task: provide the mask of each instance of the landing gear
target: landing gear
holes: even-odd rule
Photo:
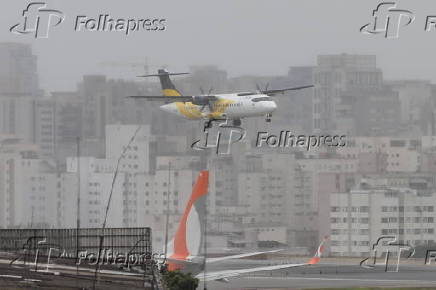
[[[236,127],[240,128],[242,123],[241,119],[210,119],[204,121],[204,132],[208,131],[209,129],[213,127],[213,123],[216,122],[219,124],[219,127]]]
[[[266,116],[266,122],[270,123],[272,118],[272,114],[270,113],[269,112]]]
[[[240,127],[242,123],[241,120],[242,119],[236,119],[232,120],[232,125],[236,127]]]
[[[204,131],[206,131],[211,128],[212,128],[213,124],[213,121],[215,120],[211,119],[204,122]]]

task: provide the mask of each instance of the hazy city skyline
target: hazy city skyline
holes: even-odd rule
[[[48,39],[35,39],[28,35],[14,35],[8,29],[22,20],[22,13],[29,1],[7,1],[0,17],[0,36],[3,41],[31,43],[34,52],[38,57],[38,69],[41,87],[48,91],[73,90],[84,74],[106,74],[110,78],[122,78],[134,81],[136,75],[143,72],[143,67],[128,65],[132,63],[143,63],[147,57],[151,71],[163,66],[175,71],[185,71],[192,65],[216,64],[231,76],[246,75],[284,75],[289,66],[316,65],[316,56],[322,54],[373,54],[377,56],[378,65],[384,71],[386,79],[426,79],[435,81],[436,70],[427,59],[434,49],[434,31],[424,32],[425,17],[436,12],[436,5],[430,1],[400,1],[397,6],[414,12],[416,19],[413,24],[402,28],[399,39],[386,39],[379,35],[366,35],[359,32],[361,26],[371,21],[373,11],[380,2],[376,1],[355,2],[337,1],[276,1],[274,3],[243,1],[221,1],[217,3],[196,1],[167,3],[134,1],[127,5],[110,2],[85,2],[81,5],[65,1],[47,1],[48,8],[61,10],[65,16],[64,23],[51,29]],[[74,22],[77,14],[97,18],[99,14],[108,14],[115,18],[159,17],[167,19],[166,31],[152,32],[138,31],[127,36],[121,32],[104,32],[74,31]]]
[[[199,278],[223,281],[232,278],[243,287],[257,287],[264,278],[264,287],[295,287],[318,286],[328,287],[328,276],[336,287],[345,281],[368,285],[362,274],[369,276],[373,265],[358,263],[367,257],[385,255],[399,263],[403,245],[418,258],[435,259],[436,235],[436,69],[433,63],[436,32],[436,6],[435,0],[387,2],[334,0],[218,1],[79,1],[53,0],[38,2],[5,1],[0,16],[0,269],[0,284],[26,282],[29,287],[75,280],[75,287],[89,288],[90,276],[77,266],[76,275],[66,267],[50,268],[59,272],[58,278],[48,279],[38,270],[46,268],[27,263],[29,255],[41,255],[40,246],[57,245],[68,254],[68,266],[73,266],[71,256],[81,260],[82,254],[117,246],[127,253],[151,251],[165,254],[168,271],[180,267]],[[433,266],[408,264],[412,286],[421,278],[435,284]],[[206,268],[206,262],[246,257],[263,252],[262,260],[233,260],[237,269],[229,263]],[[128,265],[114,270],[159,280],[161,267],[150,277]],[[376,271],[373,280],[388,286],[400,283],[390,276],[390,284],[381,282],[382,271]],[[380,236],[389,236],[400,244],[379,244]],[[237,279],[235,275],[252,273],[254,269],[259,275]],[[222,283],[217,284],[206,289],[222,289]],[[96,271],[94,281],[105,273]],[[138,240],[146,242],[138,250]],[[152,78],[136,77],[150,73]],[[64,262],[55,258],[52,265]],[[255,268],[242,269],[251,263]],[[295,265],[304,268],[288,270]]]

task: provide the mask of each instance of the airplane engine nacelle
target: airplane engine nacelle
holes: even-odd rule
[[[209,103],[209,99],[211,99],[207,96],[193,96],[193,98],[192,103],[196,105],[201,105],[199,106],[208,105]]]

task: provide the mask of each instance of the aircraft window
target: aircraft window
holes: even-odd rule
[[[261,97],[257,98],[253,98],[252,101],[253,102],[268,101],[270,101],[270,98],[268,97]]]

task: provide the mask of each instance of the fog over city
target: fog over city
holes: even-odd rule
[[[49,39],[39,40],[19,37],[9,32],[9,26],[19,22],[23,8],[27,5],[27,1],[4,1],[0,21],[0,36],[2,41],[31,42],[38,57],[41,86],[48,91],[53,90],[73,89],[84,73],[111,73],[113,77],[131,79],[143,71],[137,67],[109,67],[101,64],[105,62],[140,63],[147,58],[154,68],[166,65],[172,70],[184,71],[191,65],[208,64],[217,64],[232,76],[245,74],[268,75],[286,74],[288,66],[315,65],[318,54],[350,53],[375,54],[388,79],[397,78],[409,78],[434,79],[435,70],[429,59],[435,47],[434,32],[424,32],[425,17],[436,13],[432,0],[416,1],[402,1],[398,3],[399,7],[413,11],[417,15],[414,24],[404,28],[401,38],[388,42],[381,38],[371,38],[358,32],[361,26],[370,22],[372,13],[379,1],[287,1],[277,0],[272,6],[269,2],[235,1],[188,1],[180,2],[138,1],[121,2],[107,1],[47,1],[49,8],[60,10],[65,14],[65,23],[51,30]],[[75,16],[82,15],[98,18],[99,14],[109,14],[114,18],[157,17],[168,19],[166,32],[137,32],[127,36],[122,33],[88,32],[74,32]]]
[[[65,237],[67,232],[70,254],[76,258],[90,237],[113,237],[132,246],[126,237],[146,236],[145,249],[168,253],[165,245],[177,234],[192,201],[193,184],[207,173],[208,183],[205,207],[195,213],[195,218],[208,217],[197,225],[201,254],[214,256],[260,251],[284,251],[284,257],[320,257],[318,244],[326,242],[324,255],[329,258],[362,259],[371,256],[374,244],[380,236],[394,236],[400,244],[415,249],[419,259],[436,243],[436,67],[433,62],[436,45],[436,4],[432,1],[397,1],[396,7],[387,9],[390,21],[399,20],[396,27],[371,25],[383,16],[379,1],[248,1],[82,1],[52,1],[33,7],[29,1],[4,1],[0,14],[0,230],[0,258],[6,252],[20,253],[29,233]],[[79,237],[79,230],[107,228],[108,233],[97,232]],[[214,135],[215,146],[200,146],[200,141]],[[249,108],[269,109],[265,113],[248,115]],[[227,147],[219,152],[220,138],[226,134]],[[130,32],[128,24],[116,26],[117,20],[121,23],[136,22]],[[40,24],[32,28],[31,18]],[[230,127],[217,125],[225,121]]]

